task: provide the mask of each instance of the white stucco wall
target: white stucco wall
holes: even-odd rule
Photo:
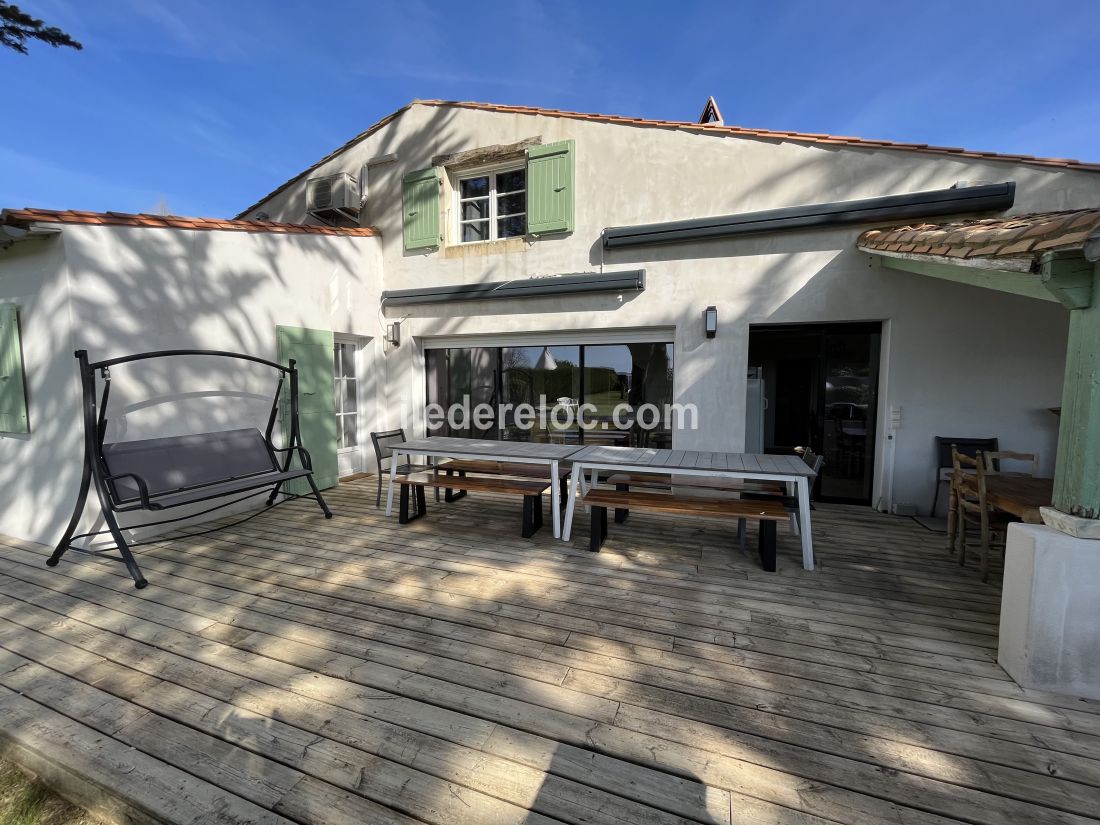
[[[660,327],[676,328],[675,401],[699,405],[702,429],[676,434],[675,447],[739,450],[743,446],[745,379],[749,324],[874,320],[887,322],[879,410],[901,407],[901,427],[887,434],[888,415],[881,415],[874,501],[884,507],[893,502],[931,506],[935,435],[998,436],[1005,448],[1039,451],[1048,473],[1053,462],[1057,419],[1045,409],[1060,404],[1067,315],[1058,305],[948,283],[883,269],[853,246],[862,227],[794,232],[604,253],[599,239],[603,228],[944,188],[959,180],[1016,181],[1015,214],[1100,204],[1100,174],[911,152],[803,145],[784,141],[695,134],[669,129],[614,125],[570,119],[416,105],[385,127],[309,175],[345,170],[355,174],[372,159],[396,152],[397,161],[371,167],[364,222],[381,228],[384,288],[396,289],[644,266],[648,285],[641,295],[603,295],[504,302],[468,302],[391,310],[390,318],[406,317],[402,335],[414,339],[386,361],[389,403],[421,407],[424,399],[423,347],[439,336]],[[428,166],[436,156],[536,137],[545,142],[576,139],[576,230],[570,235],[502,245],[496,250],[453,250],[406,254],[402,247],[400,181],[406,172]],[[257,207],[278,220],[304,220],[304,178]],[[699,314],[710,303],[719,307],[719,334],[713,341],[703,338]]]
[[[177,348],[201,348],[242,352],[276,360],[276,325],[312,327],[372,338],[365,346],[365,398],[368,417],[382,409],[381,386],[370,379],[380,373],[381,337],[378,321],[380,254],[377,238],[61,225],[61,235],[51,240],[20,243],[0,253],[0,300],[20,303],[32,433],[28,436],[0,435],[0,532],[49,543],[57,538],[71,513],[81,470],[82,442],[78,380],[72,351],[85,348],[93,361],[135,352]],[[114,369],[109,437],[131,439],[265,424],[277,378],[270,370],[223,360],[185,358],[124,366]]]

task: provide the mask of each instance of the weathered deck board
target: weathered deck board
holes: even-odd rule
[[[167,540],[138,550],[151,587],[136,592],[120,564],[76,556],[55,570],[43,568],[44,548],[0,536],[0,695],[52,709],[56,725],[140,755],[245,811],[302,822],[541,822],[608,823],[741,822],[1095,823],[1100,787],[1100,705],[1018,688],[995,663],[998,590],[945,558],[940,535],[868,510],[820,506],[814,516],[818,571],[801,571],[796,537],[780,535],[780,574],[766,574],[736,550],[727,524],[634,513],[597,556],[539,534],[527,541],[490,525],[508,523],[515,502],[488,494],[430,507],[427,518],[402,527],[374,508],[368,483],[356,482],[329,492],[336,519],[325,523],[299,502],[207,536]],[[0,737],[13,742],[23,731],[5,729],[0,713]]]

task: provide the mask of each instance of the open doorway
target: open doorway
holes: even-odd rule
[[[747,450],[762,449],[767,453],[792,453],[796,447],[810,447],[826,459],[814,493],[823,501],[870,504],[873,479],[881,324],[877,323],[767,325],[751,327],[749,345],[749,371],[759,380],[758,393],[763,410],[749,410],[749,415],[762,422]]]

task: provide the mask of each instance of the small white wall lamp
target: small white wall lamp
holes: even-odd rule
[[[385,340],[387,344],[394,348],[400,347],[400,340],[401,322],[397,321],[389,324],[386,327]]]
[[[705,337],[709,339],[716,337],[717,327],[717,311],[716,306],[707,306],[703,313]]]

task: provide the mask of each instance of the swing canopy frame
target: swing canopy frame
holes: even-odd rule
[[[313,479],[312,460],[301,439],[299,423],[298,372],[293,358],[285,365],[247,354],[214,350],[181,349],[139,353],[91,363],[86,350],[76,350],[81,387],[84,434],[84,462],[75,512],[46,565],[56,566],[68,549],[89,552],[72,542],[110,532],[122,560],[139,589],[147,585],[130,548],[140,543],[126,541],[115,514],[139,511],[157,512],[245,493],[201,512],[161,521],[144,522],[134,527],[150,527],[180,521],[227,507],[270,489],[265,509],[300,496],[280,492],[287,482],[304,478],[326,518],[333,516]],[[255,363],[277,371],[278,379],[265,431],[247,428],[130,441],[106,442],[112,367],[153,359],[169,359],[183,356],[220,357]],[[106,530],[75,534],[84,513],[88,494],[94,485]],[[284,389],[288,397],[289,414],[282,423],[287,445],[277,448],[272,438]],[[291,467],[295,457],[299,466]]]

